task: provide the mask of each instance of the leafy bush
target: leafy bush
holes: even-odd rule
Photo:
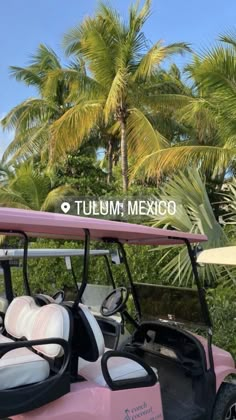
[[[213,343],[229,351],[234,357],[236,360],[236,292],[235,288],[231,287],[218,286],[216,289],[212,289],[208,291],[207,296],[213,323]]]
[[[36,293],[40,291],[52,294],[57,290],[65,288],[75,290],[74,281],[70,272],[68,272],[63,258],[51,258],[28,259],[28,265],[29,279],[32,291]],[[160,283],[161,279],[158,272],[157,265],[157,253],[148,252],[150,247],[131,246],[126,248],[128,259],[134,282],[141,282]],[[96,284],[105,284],[108,282],[105,263],[103,258],[95,257],[91,257],[89,268],[89,282]],[[83,248],[84,242],[62,241],[40,239],[31,243],[29,247],[38,248]],[[116,284],[120,285],[128,281],[123,263],[121,265],[112,265],[112,271]],[[18,268],[12,268],[14,289],[18,295],[23,292],[22,270]],[[71,261],[79,283],[81,281],[83,268],[83,258],[73,257]],[[91,244],[91,249],[104,249],[104,244],[96,242]],[[105,248],[117,249],[116,245],[106,245]]]

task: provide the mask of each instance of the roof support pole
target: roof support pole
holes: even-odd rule
[[[109,261],[109,260],[107,256],[108,255],[104,255],[106,269],[107,271],[107,275],[108,279],[112,284],[113,288],[115,289],[116,287],[113,275]]]
[[[185,241],[190,259],[194,276],[197,287],[198,290],[200,303],[202,308],[203,316],[205,321],[208,326],[208,352],[210,369],[214,372],[214,363],[212,349],[212,323],[208,307],[205,296],[205,291],[203,287],[202,289],[201,283],[199,277],[197,266],[196,257],[195,253],[191,246],[190,242],[186,239]]]
[[[122,243],[118,242],[119,250],[121,254],[126,270],[130,285],[133,297],[135,307],[137,312],[138,320],[141,320],[141,309],[138,298],[136,290],[131,273],[130,268],[128,263],[127,258],[126,252]]]
[[[24,239],[24,244],[23,249],[24,247],[23,260],[23,267],[22,265],[23,271],[23,278],[24,286],[26,294],[30,296],[31,295],[29,283],[28,278],[28,270],[27,266],[28,252],[28,242],[29,242],[27,234],[25,232],[18,230],[10,230],[1,229],[0,232],[1,233],[11,236],[22,236]]]
[[[3,260],[5,261],[1,261],[0,266],[1,266],[3,270],[4,280],[4,285],[6,297],[6,298],[10,304],[11,303],[14,297],[12,285],[12,281],[11,274],[10,265],[8,260]]]
[[[83,269],[82,280],[81,285],[76,297],[75,301],[73,305],[73,309],[76,309],[77,306],[80,302],[85,289],[87,284],[88,279],[89,267],[89,261],[90,241],[90,233],[88,229],[84,229],[85,237],[84,255],[83,264]]]

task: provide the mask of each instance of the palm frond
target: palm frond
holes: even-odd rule
[[[133,77],[134,80],[139,80],[137,79],[145,80],[152,77],[156,72],[157,69],[165,58],[167,58],[174,54],[178,53],[183,54],[183,52],[190,51],[188,44],[184,43],[180,43],[172,44],[164,47],[162,41],[157,41],[151,48],[142,58]]]
[[[151,13],[151,7],[152,1],[150,0],[146,0],[144,3],[143,7],[142,7],[139,12],[139,1],[136,1],[136,3],[130,7],[129,16],[129,27],[131,31],[136,32],[136,33],[140,31],[147,20],[150,17]]]
[[[40,44],[35,54],[32,55],[30,59],[30,67],[36,70],[40,73],[38,74],[43,74],[47,71],[50,70],[54,70],[61,67],[59,58],[58,57],[55,51],[51,48],[44,44]]]
[[[104,109],[105,121],[107,123],[112,113],[114,113],[121,104],[122,103],[122,99],[124,95],[127,83],[127,73],[126,69],[120,68],[119,68],[112,82],[107,98]]]
[[[208,242],[202,244],[203,248],[215,248],[229,244],[229,240],[214,215],[209,198],[206,191],[205,185],[196,169],[192,168],[185,172],[180,172],[159,191],[158,198],[162,201],[176,203],[176,213],[171,215],[167,214],[164,216],[158,215],[152,218],[152,226],[170,227],[177,230],[205,234],[208,238]],[[179,254],[166,264],[162,271],[162,273],[167,281],[173,284],[177,283],[180,285],[189,285],[193,280],[191,266],[186,248],[181,248]],[[222,267],[207,265],[201,268],[200,273],[203,284],[212,284],[212,282],[221,281],[223,275],[227,275],[227,280],[233,281],[234,277],[226,267]],[[167,252],[164,258],[168,256]]]
[[[236,50],[236,31],[234,30],[230,31],[227,31],[229,32],[223,34],[219,36],[219,40],[229,45],[230,46],[234,47]]]
[[[36,155],[40,156],[41,151],[45,144],[48,145],[49,139],[49,129],[47,122],[43,124],[28,130],[25,132],[20,132],[16,134],[14,139],[9,145],[5,151],[2,158],[4,162],[10,158],[10,163],[13,163],[19,160],[23,160]]]
[[[41,88],[42,83],[42,79],[41,78],[34,70],[29,67],[24,67],[10,66],[10,76],[15,78],[18,81],[23,81],[26,85],[30,86],[34,86],[38,88]]]
[[[161,150],[169,145],[167,141],[159,132],[155,130],[152,124],[148,118],[140,109],[134,108],[129,111],[129,115],[127,121],[127,138],[129,151],[131,156],[141,159],[145,156],[150,152],[151,153],[155,150]]]
[[[52,115],[58,112],[58,108],[54,105],[43,99],[37,98],[31,98],[33,99],[28,99],[15,107],[1,120],[1,124],[4,129],[14,130],[15,129],[19,129],[24,131],[29,128],[32,128],[35,124],[50,120]]]
[[[43,211],[60,211],[60,206],[62,202],[68,198],[74,197],[77,191],[69,185],[66,185],[55,188],[49,192],[44,201],[41,207],[42,212]]]
[[[235,159],[236,148],[231,148],[216,146],[186,145],[188,146],[179,145],[171,147],[156,151],[140,159],[132,170],[132,176],[134,176],[141,167],[147,177],[153,177],[161,175],[159,174],[178,170],[186,168],[188,166],[193,165],[206,170],[218,171],[221,172],[223,167],[226,171]]]
[[[55,160],[64,156],[66,152],[74,150],[79,147],[88,134],[89,134],[94,126],[102,119],[102,115],[104,103],[101,101],[81,101],[76,105],[65,113],[56,121],[52,124],[51,131],[51,143],[49,147],[50,151],[50,163],[52,164]]]

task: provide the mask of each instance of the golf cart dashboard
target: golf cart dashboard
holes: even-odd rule
[[[205,354],[201,345],[195,337],[183,330],[176,328],[167,324],[163,324],[159,322],[148,322],[140,325],[140,327],[133,335],[131,342],[126,349],[128,351],[134,352],[142,357],[149,357],[153,359],[157,358],[160,359],[162,358],[171,362],[179,364],[187,371],[197,375],[202,373],[202,368],[205,364]]]
[[[178,357],[175,351],[171,348],[164,346],[162,346],[157,343],[153,342],[149,342],[146,340],[143,347],[140,347],[154,354],[158,354],[166,356],[176,360],[178,359]]]

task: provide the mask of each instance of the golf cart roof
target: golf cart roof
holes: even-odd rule
[[[76,240],[84,239],[85,235],[85,230],[89,230],[91,240],[116,240],[122,243],[135,244],[158,245],[173,245],[184,244],[184,241],[187,240],[192,243],[207,241],[207,237],[203,235],[182,232],[171,230],[149,227],[141,225],[90,218],[52,213],[1,207],[0,210],[0,231],[5,231],[16,230],[25,232],[30,237],[41,237]]]
[[[208,249],[200,252],[197,257],[197,262],[199,263],[226,265],[232,265],[236,266],[236,246],[229,246],[227,247]]]
[[[28,249],[27,258],[31,258],[52,257],[65,257],[80,256],[84,256],[84,249],[55,249],[51,248],[47,249],[38,249]],[[24,249],[0,249],[0,261],[7,260],[14,260],[23,258],[24,254]],[[104,256],[110,254],[110,250],[90,250],[90,256]]]

